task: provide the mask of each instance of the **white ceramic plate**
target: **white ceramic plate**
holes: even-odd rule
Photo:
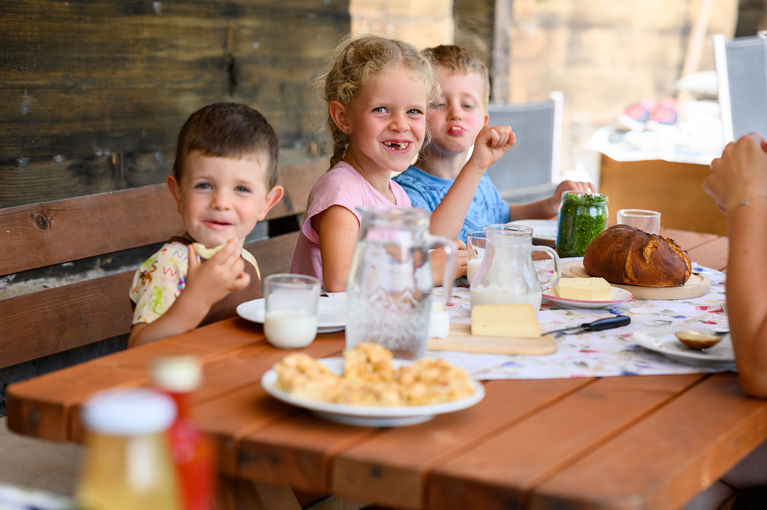
[[[325,419],[336,422],[353,425],[375,427],[392,427],[416,424],[431,420],[435,415],[457,411],[470,407],[481,401],[484,396],[484,387],[478,381],[472,381],[475,391],[473,395],[456,401],[439,404],[419,406],[370,406],[343,404],[297,398],[281,390],[276,387],[277,375],[272,368],[262,376],[261,383],[266,392],[279,400],[311,411],[315,414]],[[343,370],[344,358],[324,358],[319,361],[335,372],[340,374]],[[395,368],[412,362],[398,360],[394,360]]]
[[[533,238],[549,241],[555,243],[557,238],[557,233],[558,225],[557,220],[538,220],[532,219],[530,220],[515,220],[510,222],[509,224],[516,225],[525,225],[531,227],[533,230]]]
[[[678,326],[673,328],[664,327],[644,329],[634,333],[633,338],[636,343],[645,348],[662,354],[674,360],[689,364],[708,366],[734,366],[735,358],[730,335],[726,335],[717,345],[704,351],[698,351],[688,348],[675,337],[674,331],[686,328]]]
[[[318,306],[318,333],[329,333],[343,330],[345,328],[346,302],[343,296],[334,297],[320,296]],[[263,323],[264,319],[265,303],[263,298],[260,298],[242,303],[236,307],[237,314],[244,319],[259,323]]]
[[[596,301],[562,298],[555,295],[546,294],[542,294],[543,298],[562,307],[569,308],[591,308],[589,309],[606,308],[621,303],[632,300],[632,295],[629,291],[619,288],[611,286],[611,299],[608,301]]]

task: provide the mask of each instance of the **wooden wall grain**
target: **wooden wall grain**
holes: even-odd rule
[[[318,134],[321,129],[321,105],[311,84],[334,45],[350,31],[349,0],[287,0],[278,2],[253,0],[164,2],[160,1],[52,0],[0,1],[0,207],[79,196],[163,181],[172,163],[178,129],[191,112],[204,105],[218,101],[245,102],[261,111],[274,126],[281,143],[281,163],[292,163],[318,156]]]

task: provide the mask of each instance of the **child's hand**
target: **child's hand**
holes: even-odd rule
[[[589,182],[585,182],[565,180],[558,185],[553,194],[549,199],[549,209],[550,213],[549,216],[553,216],[557,215],[561,200],[562,194],[566,191],[573,191],[577,193],[594,193],[594,186]]]
[[[434,285],[442,286],[445,269],[445,265],[447,262],[447,253],[442,249],[436,249],[431,252],[431,261]],[[468,255],[466,244],[457,238],[453,240],[456,250],[456,261],[453,270],[453,280],[467,273]]]
[[[472,154],[469,161],[471,163],[483,172],[489,167],[500,159],[516,142],[516,136],[510,126],[492,126],[488,125],[483,127],[477,136]]]
[[[194,248],[190,245],[188,249],[189,264],[186,287],[183,293],[190,293],[202,302],[212,305],[227,296],[230,292],[244,289],[250,282],[250,277],[244,270],[244,262],[240,255],[240,244],[236,239],[232,239],[227,242],[226,246],[205,262],[200,262]]]

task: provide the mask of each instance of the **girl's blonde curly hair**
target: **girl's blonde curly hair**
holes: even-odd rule
[[[420,75],[430,96],[434,93],[435,81],[431,66],[428,60],[409,44],[402,41],[370,35],[353,38],[345,38],[335,51],[328,69],[320,78],[323,89],[322,94],[326,102],[337,101],[347,107],[357,95],[372,74],[390,69],[400,64]],[[328,113],[326,122],[332,138],[333,148],[330,164],[331,168],[344,157],[349,141],[349,135],[340,131]],[[427,138],[424,142],[424,147],[428,142],[428,129]]]

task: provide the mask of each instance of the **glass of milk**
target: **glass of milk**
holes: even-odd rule
[[[294,274],[272,274],[265,278],[263,288],[265,300],[264,333],[268,341],[277,348],[286,349],[302,348],[310,344],[316,336],[318,321],[318,306],[320,291],[320,280],[313,276]]]
[[[467,234],[467,249],[468,255],[467,274],[467,278],[470,284],[484,256],[486,244],[486,233],[483,231],[475,231]]]

